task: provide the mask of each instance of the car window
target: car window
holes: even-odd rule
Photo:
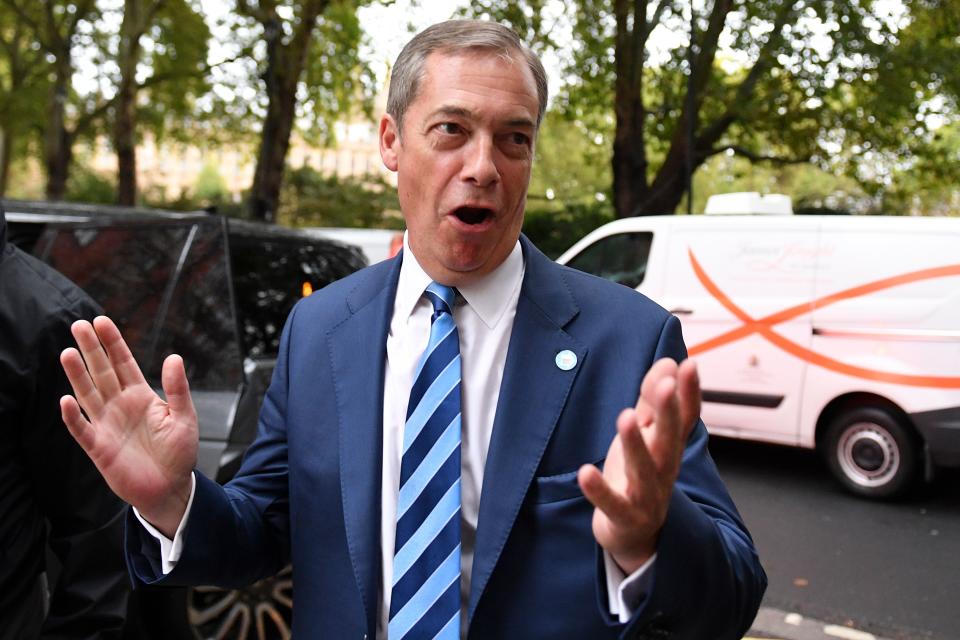
[[[643,281],[653,237],[652,232],[631,232],[617,234],[605,237],[588,246],[568,262],[568,266],[605,278],[632,288],[638,287]]]
[[[362,264],[355,252],[340,246],[318,240],[279,236],[260,237],[242,233],[230,233],[231,264],[239,318],[240,337],[246,354],[250,357],[275,357],[278,351],[281,332],[287,317],[295,303],[303,297],[356,270]]]
[[[183,252],[177,279],[171,292],[161,328],[157,334],[154,361],[159,361],[171,352],[190,356],[185,361],[192,389],[216,389],[235,388],[243,382],[242,359],[233,308],[230,297],[229,273],[223,231],[219,220],[214,223],[194,225]]]
[[[112,224],[108,226],[88,225],[60,228],[52,225],[39,244],[40,257],[76,283],[98,302],[121,328],[134,356],[140,364],[148,381],[158,386],[163,358],[173,352],[183,354],[192,387],[199,389],[233,388],[242,382],[242,360],[239,353],[231,303],[222,222],[214,219],[204,224]]]

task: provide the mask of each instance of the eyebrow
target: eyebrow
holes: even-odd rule
[[[476,119],[475,113],[467,108],[450,105],[446,105],[438,108],[431,113],[429,117],[434,117],[439,115],[446,116],[459,117],[467,119]],[[516,117],[508,120],[502,124],[511,127],[522,127],[535,128],[535,124],[531,119],[524,117]]]

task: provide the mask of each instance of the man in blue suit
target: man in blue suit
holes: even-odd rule
[[[537,133],[546,105],[546,78],[539,61],[508,28],[486,22],[452,21],[428,28],[409,43],[397,60],[379,133],[383,163],[398,174],[398,193],[408,229],[403,253],[318,291],[295,307],[285,327],[276,372],[262,409],[259,432],[237,476],[223,488],[196,472],[197,421],[180,356],[169,356],[162,371],[166,402],[150,390],[115,326],[105,317],[73,327],[79,350],[67,349],[61,359],[76,393],[61,400],[64,421],[117,493],[134,507],[128,520],[127,551],[131,574],[141,583],[243,585],[293,564],[295,637],[304,638],[739,638],[751,624],[767,582],[750,538],[712,462],[699,412],[699,384],[675,318],[634,291],[554,264],[520,234]]]

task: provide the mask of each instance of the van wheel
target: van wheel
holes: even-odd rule
[[[196,587],[189,589],[187,599],[187,611],[189,622],[196,637],[204,639],[231,640],[287,640],[291,639],[292,601],[292,568],[288,566],[276,575],[262,580],[244,589],[234,590],[211,587]]]
[[[919,469],[919,446],[911,430],[886,409],[873,406],[852,408],[844,412],[829,425],[823,445],[823,452],[832,473],[848,491],[860,496],[870,498],[889,498],[904,494],[915,482]]]

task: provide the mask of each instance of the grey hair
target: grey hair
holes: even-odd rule
[[[538,55],[522,43],[518,35],[510,28],[494,22],[477,20],[450,20],[432,25],[418,34],[407,43],[399,55],[392,70],[386,109],[396,122],[399,133],[402,129],[404,115],[418,94],[426,60],[431,53],[438,52],[449,54],[473,52],[490,52],[512,59],[512,54],[519,53],[531,72],[536,84],[539,106],[536,125],[538,129],[545,113],[548,95],[547,76]]]

